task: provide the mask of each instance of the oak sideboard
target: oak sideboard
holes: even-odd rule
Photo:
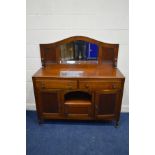
[[[119,44],[115,44],[105,43],[97,40],[82,36],[75,36],[57,42],[46,44],[40,44],[40,50],[42,67],[32,76],[33,82],[36,105],[39,123],[45,120],[57,120],[55,119],[64,120],[107,120],[114,121],[116,126],[118,126],[120,115],[123,92],[125,78],[123,74],[121,73],[117,67],[118,54]]]

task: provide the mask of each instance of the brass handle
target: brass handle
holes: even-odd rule
[[[96,115],[98,110],[98,105],[96,103],[95,107],[96,111]]]
[[[69,89],[72,89],[73,88],[72,84],[69,83],[68,86]]]
[[[43,82],[41,85],[41,88],[45,88],[45,84]]]
[[[114,84],[112,84],[112,88],[116,88],[116,85]]]
[[[85,86],[85,88],[87,88],[88,90],[89,87],[87,83]]]
[[[70,89],[74,88],[72,86],[68,86],[69,90]]]

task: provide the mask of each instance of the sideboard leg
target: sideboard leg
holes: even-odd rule
[[[43,124],[44,119],[43,121],[43,119],[39,119],[38,121],[39,125]]]
[[[119,122],[117,120],[115,123],[115,128],[118,128],[119,124]]]
[[[68,107],[66,105],[64,108],[64,114],[66,118],[68,114]]]

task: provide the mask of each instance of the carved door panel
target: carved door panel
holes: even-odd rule
[[[106,118],[106,117],[110,119],[111,118],[115,118],[117,114],[117,111],[119,103],[119,90],[103,90],[99,91],[96,91],[95,94],[95,114],[96,118]]]
[[[58,89],[42,89],[38,91],[39,95],[39,102],[41,109],[40,107],[41,112],[43,115],[46,114],[50,114],[50,116],[55,115],[60,115],[61,111],[61,91]]]

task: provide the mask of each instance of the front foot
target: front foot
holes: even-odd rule
[[[44,119],[43,121],[43,119],[39,119],[38,121],[39,125],[43,124]]]
[[[115,128],[118,128],[119,126],[119,122],[117,120],[115,123]]]

